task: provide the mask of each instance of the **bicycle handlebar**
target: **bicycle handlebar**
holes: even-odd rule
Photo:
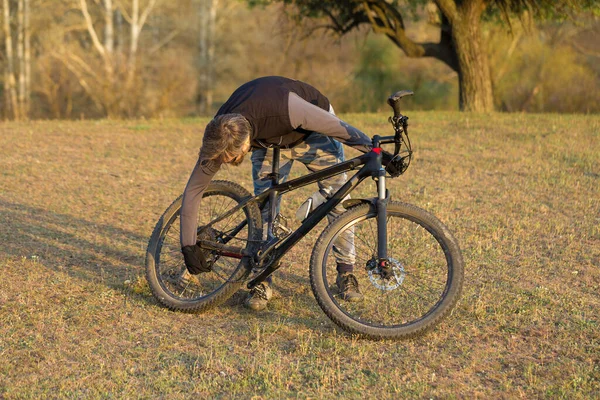
[[[373,146],[376,140],[378,145],[395,143],[395,149],[390,159],[385,161],[386,167],[386,171],[393,177],[400,176],[409,166],[412,154],[412,150],[408,136],[407,128],[408,124],[408,117],[402,115],[400,108],[400,101],[403,97],[415,94],[408,90],[403,90],[395,93],[388,98],[387,103],[394,109],[394,116],[389,119],[393,126],[395,131],[395,136],[385,136],[381,137],[377,135],[373,138]]]
[[[393,108],[394,112],[394,117],[401,117],[402,115],[400,111],[400,99],[403,97],[407,96],[411,96],[415,93],[409,90],[403,90],[397,92],[389,97],[387,101],[389,105]]]
[[[380,137],[380,144],[387,144],[394,143],[397,141],[396,136],[383,136],[385,137]]]

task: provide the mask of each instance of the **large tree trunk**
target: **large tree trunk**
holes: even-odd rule
[[[333,22],[333,29],[343,34],[352,29],[360,23],[367,22],[372,26],[375,32],[384,34],[394,42],[409,57],[433,57],[445,63],[458,73],[459,81],[459,101],[460,109],[465,111],[488,112],[493,110],[493,100],[492,83],[487,53],[481,33],[481,16],[487,5],[487,0],[434,0],[435,5],[441,12],[441,18],[435,22],[440,24],[440,41],[436,43],[418,43],[409,38],[405,31],[405,27],[401,13],[397,7],[384,0],[364,0],[365,16],[349,24],[341,23],[333,14],[329,14]],[[432,11],[433,5],[429,5],[430,18]]]
[[[494,109],[492,82],[487,50],[482,37],[481,28],[481,14],[485,7],[483,2],[474,1],[471,7],[462,7],[452,25],[452,37],[458,63],[459,91],[459,106],[462,111],[489,112]]]

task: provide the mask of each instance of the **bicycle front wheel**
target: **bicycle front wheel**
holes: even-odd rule
[[[377,211],[373,204],[362,204],[349,209],[324,230],[316,244],[311,257],[310,273],[312,290],[321,308],[332,320],[346,331],[372,338],[405,338],[419,335],[435,325],[450,312],[460,296],[463,279],[463,262],[458,244],[446,227],[434,216],[415,206],[398,202],[389,202],[387,207],[388,259],[387,268],[381,269],[377,261]],[[351,302],[343,299],[336,285],[337,272],[336,267],[340,254],[336,247],[341,240],[354,242],[341,247],[355,249],[349,257],[354,259],[354,271],[363,299]]]
[[[192,312],[203,311],[221,304],[234,294],[242,285],[251,271],[242,264],[240,257],[234,254],[205,250],[205,256],[211,267],[211,271],[193,275],[187,273],[180,245],[180,212],[182,201],[181,195],[167,209],[157,223],[148,244],[146,256],[146,276],[152,292],[159,302],[173,310]],[[224,181],[213,181],[204,192],[198,218],[198,240],[203,240],[226,244],[252,253],[262,236],[262,225],[260,211],[253,201],[203,231],[202,227],[224,215],[251,195],[242,187],[232,182]]]

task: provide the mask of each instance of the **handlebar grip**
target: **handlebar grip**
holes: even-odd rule
[[[407,96],[411,96],[415,93],[409,90],[401,90],[403,91],[399,91],[392,95],[388,98],[387,103],[393,108],[394,112],[394,116],[397,117],[401,116],[400,107],[400,99],[403,97]]]

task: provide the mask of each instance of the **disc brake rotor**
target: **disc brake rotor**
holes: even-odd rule
[[[403,284],[406,274],[403,266],[399,261],[392,258],[388,259],[390,273],[384,274],[380,266],[370,267],[371,261],[367,264],[369,278],[372,284],[378,289],[388,291],[396,289]],[[374,259],[372,261],[376,263]]]

